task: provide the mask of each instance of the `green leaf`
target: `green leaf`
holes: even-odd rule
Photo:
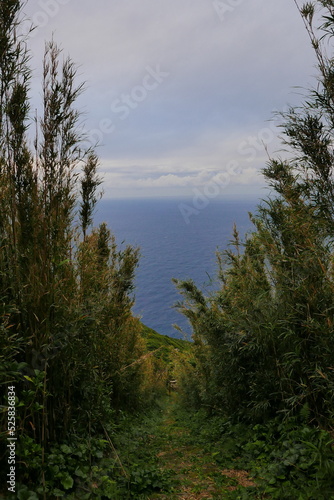
[[[61,483],[66,490],[72,488],[74,483],[73,479],[69,475],[67,476],[61,480]]]
[[[79,477],[84,478],[86,477],[86,474],[78,467],[75,471],[75,475]]]
[[[82,500],[89,500],[91,497],[91,493],[88,493],[84,494],[80,497],[81,499]],[[109,497],[107,498],[111,498],[113,497]]]
[[[57,488],[56,488],[52,491],[53,495],[55,495],[57,497],[63,497],[65,496],[65,492],[62,491]]]
[[[61,451],[66,454],[71,454],[72,452],[72,450],[68,445],[64,444],[60,446]]]
[[[20,489],[17,494],[17,498],[20,500],[38,500],[38,497],[36,493],[31,491],[28,491],[27,487]]]

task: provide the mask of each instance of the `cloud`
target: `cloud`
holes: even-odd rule
[[[44,40],[54,37],[80,66],[80,78],[87,80],[87,89],[79,101],[79,106],[87,115],[86,129],[102,142],[98,151],[103,159],[102,167],[106,181],[105,192],[112,194],[122,185],[122,195],[146,195],[149,189],[171,195],[200,184],[204,178],[222,170],[229,161],[241,162],[248,174],[234,179],[236,184],[257,184],[252,173],[264,165],[267,159],[261,144],[261,134],[267,127],[273,109],[282,109],[287,102],[299,103],[301,98],[291,87],[298,85],[308,87],[312,81],[314,58],[303,25],[292,0],[256,0],[241,2],[226,13],[222,22],[212,0],[142,0],[138,3],[131,0],[80,0],[40,0],[26,3],[25,11],[34,20],[53,6],[53,13],[36,31],[31,43],[36,73],[40,79]],[[156,87],[146,88],[148,68],[158,68],[167,75]],[[41,85],[36,78],[33,82],[33,110],[37,106]],[[271,139],[270,146],[278,149],[278,143]]]

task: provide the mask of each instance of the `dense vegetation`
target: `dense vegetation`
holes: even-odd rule
[[[322,466],[305,474],[305,461],[301,459],[300,453],[307,455],[304,446],[314,449],[326,464],[326,478],[333,476],[334,468],[330,434],[324,433],[317,445],[310,443],[320,429],[332,430],[334,413],[334,275],[333,271],[334,187],[333,177],[334,101],[334,59],[327,52],[332,49],[334,30],[334,1],[317,1],[298,7],[317,57],[319,74],[316,88],[308,92],[303,105],[281,114],[284,145],[290,159],[273,158],[262,171],[271,191],[270,197],[260,204],[255,214],[249,214],[255,228],[242,242],[235,227],[231,248],[217,254],[220,289],[206,297],[193,281],[174,280],[184,298],[179,304],[179,309],[189,320],[193,327],[194,356],[180,374],[184,402],[197,408],[204,407],[236,427],[247,424],[249,429],[261,428],[263,433],[253,448],[266,459],[272,460],[272,485],[280,478],[287,483],[283,486],[269,490],[264,498],[334,498],[334,480],[324,485]],[[284,460],[281,447],[295,449],[294,458]],[[299,478],[295,487],[287,479],[292,471]],[[281,464],[288,464],[289,474]],[[320,21],[320,29],[314,26]]]
[[[270,197],[259,206],[256,215],[250,215],[256,229],[242,243],[235,228],[232,248],[218,255],[220,287],[211,297],[205,297],[192,281],[176,283],[187,300],[179,307],[193,325],[196,357],[196,383],[188,388],[188,397],[216,408],[224,408],[224,413],[236,419],[262,422],[278,415],[286,418],[303,414],[315,425],[331,426],[334,414],[334,311],[333,307],[334,289],[333,259],[334,199],[333,164],[334,114],[333,59],[325,54],[324,44],[329,47],[334,33],[334,3],[327,1],[315,2],[324,9],[322,31],[317,37],[313,27],[315,7],[308,2],[301,11],[318,58],[320,75],[317,87],[299,109],[292,109],[282,115],[285,144],[290,150],[290,160],[270,159],[263,173],[272,189]]]
[[[0,384],[5,397],[9,386],[16,397],[17,479],[46,499],[72,489],[75,478],[82,481],[82,494],[94,489],[92,484],[99,484],[107,498],[112,498],[113,484],[95,464],[96,458],[103,455],[103,447],[111,446],[110,435],[114,432],[116,413],[122,410],[132,411],[149,405],[157,392],[165,387],[166,369],[154,355],[148,355],[140,321],[131,314],[133,279],[139,256],[138,248],[118,248],[114,238],[105,224],[91,228],[100,180],[97,173],[98,157],[79,130],[80,114],[76,107],[76,100],[84,87],[76,84],[76,69],[71,59],[63,59],[62,53],[53,41],[46,44],[42,88],[42,115],[35,117],[34,127],[30,126],[29,87],[31,74],[26,39],[20,35],[21,1],[5,0],[0,3],[0,352]],[[1,485],[5,489],[8,471],[7,458],[7,411],[1,413]]]
[[[290,160],[271,159],[262,171],[273,192],[251,217],[255,228],[242,242],[235,227],[232,248],[218,254],[220,288],[206,297],[193,281],[174,281],[185,300],[177,305],[193,326],[193,344],[165,337],[142,325],[132,313],[134,276],[139,258],[139,250],[128,246],[119,248],[106,223],[92,228],[94,209],[99,197],[98,157],[79,131],[80,114],[75,102],[84,87],[76,84],[76,69],[71,59],[65,59],[54,41],[47,44],[44,61],[42,115],[35,118],[35,133],[32,138],[29,94],[31,73],[25,36],[17,36],[22,6],[20,0],[3,0],[0,6],[0,386],[4,396],[1,418],[0,480],[3,494],[7,491],[9,409],[15,393],[17,486],[12,498],[23,500],[62,498],[77,499],[176,498],[195,498],[197,489],[209,487],[213,498],[334,499],[334,461],[331,434],[334,418],[334,279],[333,256],[334,202],[333,162],[334,114],[334,59],[328,54],[334,33],[334,2],[322,0],[299,7],[320,67],[317,87],[308,94],[303,105],[282,115],[282,129]],[[184,455],[208,476],[201,484],[194,479],[194,467],[188,467],[193,487],[186,486]],[[175,394],[166,394],[169,381],[176,378],[179,398],[188,411],[174,404]],[[322,19],[319,31],[313,25]]]

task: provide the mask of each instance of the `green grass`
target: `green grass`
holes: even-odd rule
[[[231,461],[231,470],[236,474],[224,474],[224,469],[216,460],[212,443],[208,441],[209,436],[198,432],[199,427],[205,423],[204,414],[198,414],[181,409],[175,393],[161,401],[161,406],[145,416],[133,417],[125,416],[120,428],[115,437],[115,442],[124,466],[128,473],[128,479],[122,478],[124,499],[130,498],[156,500],[168,500],[204,498],[203,495],[210,493],[212,499],[229,498],[230,493],[239,486],[238,473],[232,469],[235,462]]]
[[[331,436],[325,431],[305,425],[292,419],[284,423],[278,420],[256,425],[233,424],[222,416],[209,417],[204,410],[196,411],[181,407],[177,392],[164,398],[146,413],[141,412],[136,415],[120,412],[109,440],[87,440],[79,439],[52,448],[46,458],[46,470],[45,475],[48,499],[62,498],[89,500],[96,498],[118,500],[167,500],[208,498],[214,500],[228,499],[232,500],[263,499],[292,500],[334,500],[334,456]],[[25,487],[19,487],[19,500],[36,500],[43,497],[41,487],[34,494]],[[28,442],[24,445],[29,461],[34,463],[37,471],[40,467],[40,450],[33,450]]]
[[[208,418],[205,411],[193,412],[179,410],[179,418],[183,420],[204,456],[209,453],[213,458],[217,468],[225,478],[236,478],[240,482],[233,490],[229,487],[224,496],[211,498],[226,498],[238,500],[251,499],[305,500],[334,500],[334,462],[333,439],[329,433],[316,427],[310,427],[294,418],[283,422],[278,419],[255,425],[234,424],[220,416]],[[253,485],[248,484],[248,478],[252,478]]]
[[[178,351],[180,352],[191,351],[191,342],[180,339],[172,338],[168,336],[159,334],[154,330],[150,328],[145,325],[143,325],[142,335],[146,342],[147,349],[149,352],[159,350],[155,355],[160,358],[167,363],[172,362],[174,354]]]
[[[209,417],[203,409],[197,412],[179,406],[178,395],[174,393],[163,402],[162,406],[144,419],[133,421],[128,428],[127,446],[124,440],[124,458],[128,468],[140,477],[138,485],[134,480],[128,487],[134,488],[131,498],[145,498],[152,500],[200,499],[205,497],[214,500],[225,499],[238,500],[255,499],[300,500],[334,500],[334,464],[333,441],[329,433],[318,428],[313,428],[293,419],[283,422],[278,419],[255,425],[233,424],[222,416]],[[144,487],[143,492],[137,487]]]

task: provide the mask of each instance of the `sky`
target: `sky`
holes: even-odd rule
[[[261,171],[270,156],[282,156],[276,112],[286,109],[287,105],[298,105],[307,89],[315,85],[316,61],[304,26],[293,0],[94,0],[28,0],[23,12],[36,27],[29,41],[34,75],[32,82],[32,107],[38,108],[41,94],[42,60],[45,42],[53,38],[78,66],[78,83],[86,81],[85,90],[76,104],[84,114],[84,127],[89,143],[99,142],[100,173],[103,179],[104,198],[133,197],[196,197],[240,199],[264,196],[264,182]]]

